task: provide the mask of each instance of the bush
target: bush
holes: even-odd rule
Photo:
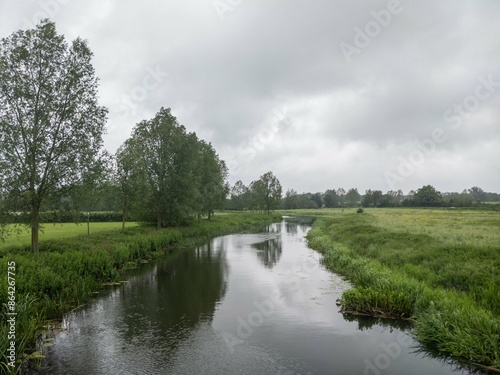
[[[356,212],[359,213],[363,213],[364,212],[363,208],[358,208]]]

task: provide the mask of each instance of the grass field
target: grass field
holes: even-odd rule
[[[405,232],[410,231],[415,234],[421,234],[428,235],[437,241],[452,244],[465,244],[485,246],[500,246],[500,212],[496,211],[435,209],[366,209],[365,212],[372,215],[377,219],[374,224],[383,228]]]
[[[81,223],[77,224],[73,223],[65,223],[63,224],[44,224],[43,229],[39,234],[40,241],[83,235],[87,235],[87,223]],[[0,249],[11,246],[26,246],[31,244],[31,232],[26,227],[20,226],[16,227],[12,226],[10,228],[11,233],[4,241],[0,241]],[[90,230],[91,234],[106,231],[117,231],[121,230],[121,222],[90,222]],[[134,222],[126,223],[127,228],[137,226],[138,224]]]
[[[327,266],[351,280],[356,287],[345,292],[340,300],[342,309],[347,313],[409,319],[415,322],[415,335],[424,344],[445,353],[489,366],[500,368],[500,212],[496,211],[432,209],[366,209],[364,213],[358,214],[353,210],[324,210],[309,211],[297,211],[293,213],[315,215],[319,218],[308,236],[310,246],[322,252]]]

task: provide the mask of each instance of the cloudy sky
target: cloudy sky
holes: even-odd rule
[[[500,192],[500,0],[418,0],[362,1],[306,0],[144,0],[0,0],[0,37],[6,37],[16,30],[30,28],[42,18],[51,18],[68,41],[80,37],[87,40],[94,55],[94,65],[100,81],[100,101],[110,110],[105,146],[112,153],[126,139],[137,122],[153,117],[160,107],[170,107],[180,123],[212,143],[229,166],[231,182],[241,179],[246,184],[271,169],[285,188],[315,192],[337,187],[381,190],[402,189],[404,193],[430,183],[442,191],[458,191],[478,185],[487,191]]]

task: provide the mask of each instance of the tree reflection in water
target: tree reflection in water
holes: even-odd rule
[[[265,241],[258,243],[252,244],[252,247],[258,250],[257,256],[262,263],[266,268],[273,268],[278,262],[281,256],[282,252],[282,240],[281,235],[280,237],[269,239]]]

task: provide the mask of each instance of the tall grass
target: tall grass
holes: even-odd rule
[[[339,302],[343,311],[355,314],[408,319],[415,323],[415,333],[420,342],[444,353],[493,367],[500,367],[500,297],[498,285],[500,285],[500,248],[487,242],[499,234],[491,234],[486,241],[459,241],[457,233],[452,233],[445,241],[440,230],[434,231],[419,226],[413,230],[410,225],[388,225],[384,220],[385,211],[379,216],[375,210],[373,215],[355,214],[338,215],[319,219],[308,235],[309,245],[325,254],[324,261],[327,266],[351,280],[356,287],[343,293]],[[440,223],[433,223],[438,229],[446,225],[447,216],[438,212]],[[495,231],[495,217],[488,217],[489,222],[493,224],[489,230]],[[426,211],[430,221],[434,219],[432,211]],[[488,226],[488,223],[478,222],[478,226]],[[466,230],[473,231],[468,225]],[[457,213],[453,212],[452,220]]]
[[[134,227],[121,232],[116,231],[96,233],[89,236],[68,237],[41,241],[39,255],[32,254],[26,246],[0,248],[0,269],[7,270],[7,263],[14,261],[16,265],[16,309],[17,313],[16,338],[18,365],[16,369],[7,368],[5,354],[9,345],[7,341],[6,308],[8,294],[6,287],[0,289],[0,305],[2,309],[0,348],[2,354],[0,371],[18,373],[24,353],[34,350],[37,337],[45,319],[61,318],[62,314],[88,301],[96,290],[100,289],[105,282],[116,281],[123,276],[126,270],[139,265],[141,260],[154,258],[175,250],[175,248],[196,245],[216,236],[266,225],[277,220],[278,216],[261,215],[248,213],[215,216],[211,221],[203,220],[187,227],[157,230],[149,227]],[[7,273],[2,272],[1,285],[7,285]]]
[[[36,299],[28,294],[20,297],[16,302],[16,337],[15,341],[16,349],[16,358],[20,358],[20,356],[32,347],[43,324],[43,314],[36,309]],[[22,361],[16,361],[14,368],[8,365],[9,362],[7,350],[11,341],[8,334],[9,327],[5,323],[10,316],[7,315],[8,312],[5,303],[1,308],[0,317],[3,323],[0,327],[0,348],[2,348],[0,359],[0,373],[11,374],[21,373]]]

